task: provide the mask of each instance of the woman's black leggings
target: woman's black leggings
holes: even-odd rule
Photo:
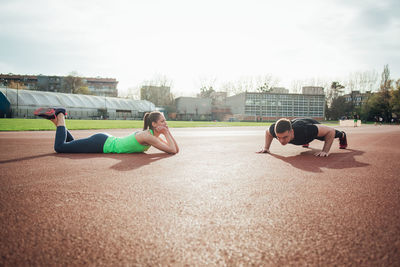
[[[105,133],[101,133],[95,134],[87,138],[79,139],[75,140],[71,134],[66,128],[65,126],[58,126],[56,132],[54,147],[55,151],[59,153],[103,153],[103,147],[105,142],[110,135]]]

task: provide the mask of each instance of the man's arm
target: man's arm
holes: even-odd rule
[[[256,153],[270,153],[269,149],[271,144],[274,137],[270,134],[269,130],[270,129],[266,130],[265,137],[265,144],[263,148],[259,151]]]
[[[318,129],[318,137],[324,137],[324,145],[322,151],[315,154],[315,156],[327,157],[329,154],[329,152],[335,136],[335,129],[334,129],[330,127],[318,124],[316,125],[315,125]]]

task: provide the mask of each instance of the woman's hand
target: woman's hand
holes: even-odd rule
[[[163,134],[164,135],[169,132],[169,130],[168,126],[158,126],[156,127],[156,131],[157,131]]]

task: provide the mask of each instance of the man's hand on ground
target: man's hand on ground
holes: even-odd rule
[[[270,153],[269,149],[262,148],[262,149],[256,152],[257,153]]]
[[[314,155],[318,157],[328,157],[329,153],[328,153],[321,151],[314,154]]]

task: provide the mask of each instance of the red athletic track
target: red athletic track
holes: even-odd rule
[[[0,266],[89,265],[93,266],[162,265],[315,265],[400,266],[400,126],[365,126],[357,128],[343,128],[348,134],[349,150],[339,150],[335,139],[329,158],[317,158],[312,154],[323,146],[321,141],[314,141],[308,149],[292,145],[282,146],[275,140],[271,148],[273,155],[253,153],[263,145],[265,128],[255,127],[180,129],[171,130],[180,146],[181,152],[173,157],[152,148],[145,154],[115,155],[93,154],[58,154],[53,151],[54,132],[0,132]],[[76,138],[86,137],[96,131],[71,131]],[[107,130],[114,136],[123,136],[131,132],[127,130]]]

